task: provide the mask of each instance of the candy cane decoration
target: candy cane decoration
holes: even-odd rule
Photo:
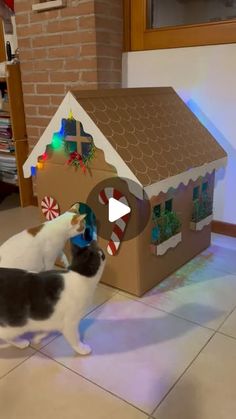
[[[126,214],[117,220],[115,224],[112,232],[111,237],[107,246],[107,250],[108,254],[114,256],[117,252],[120,246],[124,233],[126,227],[130,217],[130,214]],[[113,198],[121,202],[125,205],[129,206],[128,202],[126,198],[121,192],[116,189],[112,187],[108,187],[99,192],[99,202],[104,205],[108,205],[110,197],[111,198]]]
[[[42,199],[41,204],[41,208],[43,213],[48,221],[52,220],[58,217],[60,214],[59,206],[56,200],[53,198],[49,196],[46,196]]]

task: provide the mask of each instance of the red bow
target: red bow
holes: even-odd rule
[[[67,164],[71,164],[76,161],[77,162],[78,162],[83,172],[85,173],[86,169],[86,166],[84,165],[82,157],[78,152],[75,151],[71,153],[70,152],[70,156],[67,162]]]

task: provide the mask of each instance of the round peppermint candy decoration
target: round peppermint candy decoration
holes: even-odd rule
[[[53,198],[49,196],[46,196],[42,199],[41,204],[41,208],[43,213],[45,217],[48,221],[52,220],[58,217],[60,214],[59,206],[56,200]]]

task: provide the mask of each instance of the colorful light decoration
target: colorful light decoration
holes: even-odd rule
[[[69,115],[67,119],[62,118],[60,131],[54,133],[52,138],[51,147],[55,150],[61,149],[65,147],[64,140],[67,135],[76,135],[76,126],[72,125],[76,122],[73,115],[72,110],[70,110]],[[84,173],[86,172],[86,168],[89,162],[93,159],[94,155],[95,149],[91,136],[85,133],[81,123],[81,135],[85,137],[91,138],[91,148],[90,152],[87,156],[83,158],[80,154],[75,151],[69,153],[69,158],[66,164],[72,165],[77,167],[81,167],[81,168]],[[36,175],[36,169],[43,169],[45,160],[46,162],[48,155],[46,151],[40,156],[40,160],[35,167],[31,166],[31,175],[34,176]],[[67,122],[71,121],[68,126]],[[75,134],[71,132],[75,130]]]
[[[36,167],[35,166],[31,166],[31,176],[35,176],[36,174]]]
[[[37,165],[37,169],[42,169],[44,165],[43,166],[43,162],[38,162]]]
[[[62,145],[63,137],[60,133],[54,133],[53,136],[52,141],[52,145],[53,149],[57,149],[61,148]]]
[[[63,144],[63,140],[65,136],[64,128],[64,124],[62,119],[62,123],[61,126],[60,131],[53,134],[52,142],[51,144],[53,149],[59,149],[61,148]],[[70,119],[70,116],[71,112],[70,112],[69,117]],[[73,119],[73,114],[72,117]]]
[[[71,120],[73,120],[74,119],[73,115],[72,110],[70,110],[68,119]]]

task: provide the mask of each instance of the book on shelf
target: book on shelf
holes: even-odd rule
[[[4,156],[0,155],[0,169],[1,171],[1,167],[4,166],[16,167],[16,160],[15,156]]]
[[[4,138],[5,139],[11,139],[12,137],[12,131],[11,127],[6,127],[8,128],[4,127],[4,129],[0,124],[0,137]]]
[[[0,151],[2,152],[6,152],[11,153],[15,151],[15,147],[13,139],[5,139],[0,137]]]
[[[15,156],[3,155],[0,154],[0,179],[1,181],[14,184],[17,180],[17,171],[16,160]]]
[[[3,127],[7,127],[11,126],[11,121],[9,117],[4,117],[3,119],[0,115],[0,126]]]
[[[13,174],[9,175],[5,173],[7,172],[1,172],[0,170],[0,181],[7,183],[13,184],[17,184],[16,183],[18,179],[18,178],[17,174]]]

